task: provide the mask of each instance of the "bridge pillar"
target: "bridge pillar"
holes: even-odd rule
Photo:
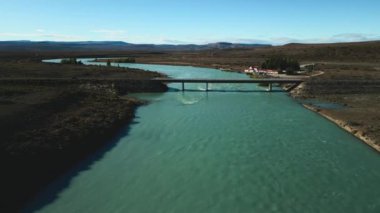
[[[206,91],[208,91],[208,82],[206,82]]]
[[[272,90],[272,83],[269,83],[268,86],[268,91],[271,92]]]
[[[182,91],[186,90],[185,89],[185,84],[186,83],[182,82]]]

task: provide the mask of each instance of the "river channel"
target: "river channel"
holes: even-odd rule
[[[157,94],[132,94],[137,98],[149,100],[150,104],[138,108],[134,122],[115,139],[115,145],[90,162],[85,169],[80,166],[47,188],[25,211],[64,213],[73,212],[185,213],[290,212],[288,213],[323,212],[345,213],[350,212],[380,212],[380,159],[378,153],[354,137],[320,116],[306,109],[278,88],[272,93],[254,84],[209,84],[210,91],[206,93],[204,84],[185,85],[188,90],[182,93],[180,84],[170,84],[169,92]],[[218,78],[247,79],[246,75],[213,69],[184,66],[150,65],[144,64],[118,64],[121,66],[161,72],[175,78]],[[94,64],[86,60],[82,60],[87,64]]]

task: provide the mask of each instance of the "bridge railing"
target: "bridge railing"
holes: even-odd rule
[[[209,83],[255,83],[255,84],[259,83],[263,83],[268,84],[268,91],[272,91],[272,84],[277,83],[282,83],[282,84],[286,83],[290,83],[298,85],[299,84],[303,82],[305,80],[299,79],[193,79],[195,78],[189,79],[182,79],[162,78],[154,78],[156,79],[152,79],[152,81],[157,81],[163,83],[181,83],[182,85],[182,91],[186,90],[185,89],[185,83],[205,83],[206,85],[206,91],[209,91]]]

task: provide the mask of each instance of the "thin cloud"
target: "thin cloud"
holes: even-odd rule
[[[180,44],[191,44],[191,42],[184,41],[173,39],[162,39],[161,42],[167,44],[179,45]]]
[[[1,38],[5,38],[15,40],[19,39],[34,40],[44,40],[63,41],[74,41],[81,40],[84,38],[80,36],[62,34],[52,33],[45,33],[45,31],[41,32],[33,33],[13,33],[5,32],[1,33],[0,31],[0,40],[5,40]]]
[[[108,34],[122,34],[127,32],[123,30],[117,30],[103,29],[99,29],[97,30],[96,30],[91,31],[95,33]]]
[[[375,34],[353,33],[336,34],[329,37],[325,37],[305,38],[303,39],[291,37],[279,37],[265,38],[261,37],[260,39],[255,38],[233,37],[193,38],[195,37],[189,38],[178,39],[161,35],[157,36],[141,35],[127,35],[125,30],[99,29],[91,32],[99,34],[95,40],[115,40],[141,44],[172,44],[176,45],[185,44],[203,44],[220,42],[222,41],[234,43],[259,44],[264,44],[281,45],[289,43],[325,43],[348,42],[354,42],[367,41],[380,40],[380,35]],[[91,39],[87,37],[49,32],[43,29],[37,29],[32,32],[26,33],[0,32],[0,40],[41,40],[64,41],[68,41],[91,40]]]
[[[60,34],[42,34],[44,35],[40,35],[43,37],[56,39],[71,40],[80,40],[83,38],[79,36],[68,35]]]
[[[280,45],[290,43],[327,43],[348,42],[358,42],[369,41],[380,40],[380,35],[371,34],[351,33],[346,33],[344,34],[340,34],[334,35],[330,37],[310,38],[306,39],[300,39],[288,37],[283,37],[273,38],[269,39],[269,42],[276,45]]]
[[[270,42],[266,40],[259,39],[255,39],[241,38],[237,38],[239,39],[235,39],[231,40],[232,43],[236,43],[249,44],[270,44]]]
[[[337,41],[362,41],[379,40],[380,38],[380,36],[379,35],[369,34],[351,33],[348,33],[344,34],[340,34],[333,36],[333,39]]]

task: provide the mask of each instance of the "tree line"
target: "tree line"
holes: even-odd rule
[[[283,56],[272,56],[272,57],[263,62],[261,66],[264,69],[269,69],[276,70],[280,73],[284,73],[291,75],[291,74],[295,74],[295,72],[300,70],[300,65],[298,61],[292,58]]]
[[[80,61],[79,61],[75,58],[69,58],[65,59],[62,59],[61,62],[63,64],[84,64]]]

